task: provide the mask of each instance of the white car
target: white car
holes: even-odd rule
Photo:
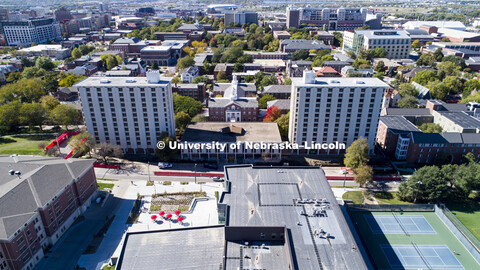
[[[224,178],[218,177],[212,177],[212,180],[215,182],[223,182],[224,180]]]

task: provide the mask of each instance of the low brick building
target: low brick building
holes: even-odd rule
[[[235,75],[231,84],[221,85],[226,87],[223,92],[223,97],[216,97],[208,100],[209,121],[234,122],[252,122],[258,121],[259,111],[257,97],[248,97],[248,91],[244,89],[248,89],[251,84],[239,84]],[[247,85],[244,88],[243,85]]]
[[[205,83],[200,83],[196,84],[180,84],[172,85],[172,92],[183,96],[187,96],[199,101],[203,102],[205,98],[206,92],[206,88]]]
[[[0,156],[0,171],[2,178],[0,197],[0,269],[33,269],[50,246],[54,245],[80,215],[82,215],[93,199],[97,190],[97,185],[93,165],[94,160],[53,158],[49,157],[19,156]]]

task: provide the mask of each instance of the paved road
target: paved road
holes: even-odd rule
[[[105,223],[106,219],[106,216],[112,216],[112,213],[115,213],[122,200],[113,196],[109,196],[103,207],[93,204],[87,210],[85,214],[85,219],[72,226],[61,238],[54,246],[47,255],[48,258],[44,258],[38,263],[34,269],[43,270],[43,269],[54,270],[66,270],[75,269],[78,260],[93,238],[93,235],[98,232]]]

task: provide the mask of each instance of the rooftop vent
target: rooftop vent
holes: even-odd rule
[[[364,81],[356,80],[355,83],[358,84],[365,84],[365,82]]]
[[[100,83],[105,84],[107,84],[111,82],[110,80],[106,79],[102,79],[101,78]]]
[[[128,79],[127,78],[126,83],[134,83],[137,81],[132,79]]]
[[[337,80],[330,80],[330,83],[334,84],[338,84],[341,82]]]

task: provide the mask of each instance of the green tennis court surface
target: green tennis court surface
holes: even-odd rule
[[[367,251],[370,255],[374,265],[379,269],[480,269],[480,265],[477,262],[434,212],[385,212],[351,211],[352,221],[355,223]]]

